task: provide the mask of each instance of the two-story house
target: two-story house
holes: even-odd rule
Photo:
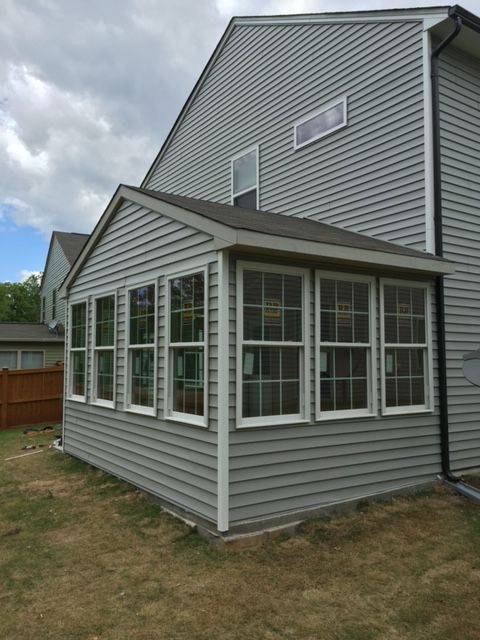
[[[321,509],[424,485],[444,474],[480,466],[480,393],[462,378],[462,354],[477,347],[480,336],[480,228],[476,217],[480,193],[480,19],[456,6],[406,10],[232,19],[140,188],[120,186],[61,289],[68,303],[67,390],[64,427],[64,451],[129,481],[212,532],[231,534],[304,518]]]

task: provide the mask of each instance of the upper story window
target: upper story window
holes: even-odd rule
[[[113,404],[114,396],[114,389],[115,369],[114,365],[115,357],[115,350],[114,346],[115,336],[115,294],[95,299],[94,355],[94,373],[93,396],[95,401],[109,405]]]
[[[264,424],[281,424],[302,420],[305,416],[306,353],[305,309],[309,308],[305,300],[305,272],[300,269],[248,264],[240,265],[237,348],[238,376],[239,391],[238,396],[238,423],[243,426],[256,426]]]
[[[296,150],[346,126],[347,124],[347,98],[344,97],[325,106],[301,120],[294,125],[294,146]]]
[[[130,410],[153,414],[155,405],[155,353],[156,331],[156,284],[150,284],[129,290],[128,295],[128,367],[129,377],[128,384],[127,405]]]
[[[195,273],[169,279],[169,318],[170,332],[169,341],[170,381],[168,397],[168,412],[170,416],[196,424],[205,425],[206,395],[205,373],[206,369],[206,320],[207,298],[205,271]]]
[[[258,205],[258,146],[243,153],[232,160],[232,204],[236,206],[257,209]]]
[[[399,284],[393,281],[383,281],[381,292],[381,328],[382,342],[383,412],[387,414],[427,410],[431,410],[431,353],[430,316],[428,289],[425,285],[416,285],[408,283]]]
[[[55,289],[53,289],[52,292],[52,319],[56,319],[56,303],[57,305],[56,297],[56,293],[57,293]]]
[[[86,301],[71,305],[70,329],[70,395],[78,399],[85,400],[86,396],[86,358],[87,336],[87,306]]]
[[[342,274],[338,275],[319,272],[317,276],[316,288],[317,310],[317,365],[318,369],[317,382],[317,419],[367,415],[374,413],[375,361],[373,345],[375,340],[374,319],[374,282],[371,278]]]

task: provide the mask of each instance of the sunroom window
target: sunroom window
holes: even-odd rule
[[[169,282],[170,308],[170,334],[169,351],[171,379],[169,399],[169,415],[191,422],[203,424],[205,415],[205,396],[206,392],[205,381],[206,357],[206,297],[205,274],[204,271],[173,278]]]
[[[232,203],[236,206],[255,209],[258,208],[258,148],[253,148],[232,160]]]
[[[321,108],[316,112],[304,118],[294,125],[294,145],[296,149],[300,148],[342,128],[347,125],[347,98],[342,98]]]
[[[114,351],[115,329],[115,296],[114,294],[95,299],[94,364],[95,371],[94,378],[94,399],[103,403],[113,404],[114,394],[114,377],[115,355]]]
[[[155,374],[156,300],[156,288],[154,284],[148,284],[128,291],[129,340],[129,387],[128,408],[142,412],[153,413],[155,402]]]
[[[371,311],[373,282],[369,279],[354,279],[350,276],[337,276],[318,273],[317,278],[317,344],[317,365],[319,374],[317,378],[317,418],[327,418],[371,414],[373,410],[373,384],[372,380],[374,368],[372,361],[373,320]]]
[[[382,286],[382,327],[383,343],[384,413],[393,413],[420,410],[426,410],[430,408],[429,374],[430,342],[428,327],[429,312],[427,290],[425,286],[410,286],[384,282]]]
[[[70,334],[70,395],[75,398],[84,400],[86,397],[86,357],[87,335],[87,308],[86,301],[71,305]]]
[[[245,267],[240,271],[241,279],[239,352],[241,389],[241,412],[240,421],[242,425],[283,422],[302,418],[303,410],[302,396],[304,379],[304,274],[299,270],[279,269],[274,271]]]

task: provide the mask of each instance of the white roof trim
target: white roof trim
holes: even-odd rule
[[[241,229],[236,229],[155,197],[121,185],[117,190],[60,289],[59,296],[65,297],[67,292],[86,259],[93,249],[119,206],[126,200],[213,236],[217,250],[234,246],[280,251],[287,253],[330,259],[344,263],[377,265],[420,273],[437,274],[450,274],[455,271],[454,264],[443,260],[409,256],[368,249],[347,247],[340,245],[286,237]]]

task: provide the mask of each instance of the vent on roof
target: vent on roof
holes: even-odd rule
[[[59,331],[60,323],[57,319],[53,319],[48,325],[48,329],[50,333],[53,333],[58,335]]]

